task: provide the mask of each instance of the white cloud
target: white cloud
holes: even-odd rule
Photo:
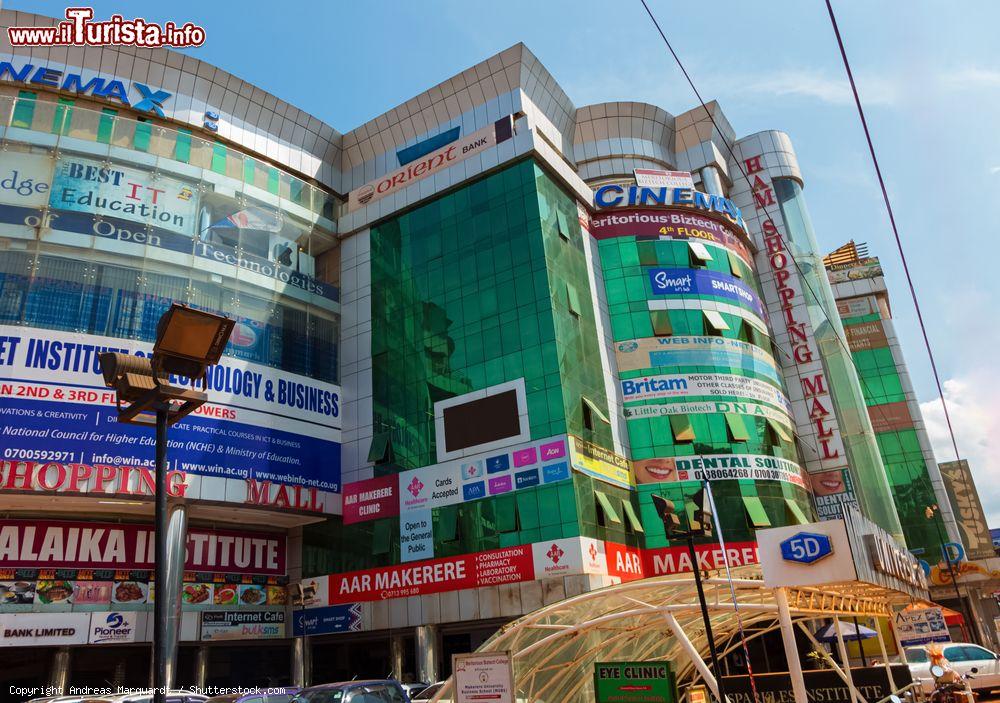
[[[959,449],[963,459],[968,460],[990,525],[1000,527],[1000,457],[1000,377],[988,369],[967,372],[958,378],[949,379],[944,382],[944,393]],[[937,460],[941,462],[953,460],[955,456],[940,399],[921,403],[921,409]]]
[[[1000,166],[993,166],[989,168],[990,175],[994,175],[1000,173]]]
[[[956,89],[969,89],[992,88],[1000,87],[1000,70],[971,65],[945,71],[941,71],[938,75],[938,80],[946,86]]]
[[[754,94],[777,97],[799,97],[833,105],[852,105],[854,101],[852,92],[845,76],[831,76],[815,70],[807,69],[786,69],[736,79],[734,92],[745,95]],[[880,78],[858,77],[859,92],[865,105],[887,105],[895,102],[897,95],[891,84]]]

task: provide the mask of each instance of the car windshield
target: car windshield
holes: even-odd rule
[[[307,691],[301,692],[293,699],[293,703],[339,703],[343,700],[344,692],[339,689],[323,689],[325,690]]]
[[[906,649],[906,658],[909,663],[926,663],[928,660],[928,656],[926,651],[922,649],[918,649]]]
[[[414,700],[430,700],[433,696],[443,685],[442,683],[436,683],[423,690],[420,694],[415,697],[414,696]]]

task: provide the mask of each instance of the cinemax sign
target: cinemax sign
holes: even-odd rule
[[[684,207],[722,215],[746,231],[746,225],[740,209],[733,201],[720,195],[709,194],[690,188],[648,187],[635,185],[609,184],[597,188],[594,192],[594,205],[599,209],[649,207]]]
[[[163,90],[151,88],[144,84],[136,82],[132,83],[133,90],[131,96],[121,80],[111,80],[98,76],[91,77],[85,83],[81,74],[65,72],[64,70],[29,63],[17,66],[10,62],[0,62],[0,79],[28,85],[34,85],[57,89],[85,96],[89,95],[111,101],[117,101],[136,110],[149,112],[164,118],[163,104],[172,94]]]

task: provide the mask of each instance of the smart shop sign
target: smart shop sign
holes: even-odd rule
[[[149,112],[165,118],[163,103],[173,95],[166,91],[152,88],[142,83],[132,82],[130,92],[122,81],[98,76],[90,76],[85,82],[82,74],[68,72],[61,69],[28,63],[24,64],[16,64],[9,62],[0,62],[0,79],[23,84],[47,87],[77,94],[83,96],[91,96],[110,101],[115,101],[136,110]]]

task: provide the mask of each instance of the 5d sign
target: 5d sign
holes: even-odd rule
[[[779,543],[783,560],[806,564],[812,564],[832,554],[833,550],[831,540],[827,535],[807,532],[800,532]]]

